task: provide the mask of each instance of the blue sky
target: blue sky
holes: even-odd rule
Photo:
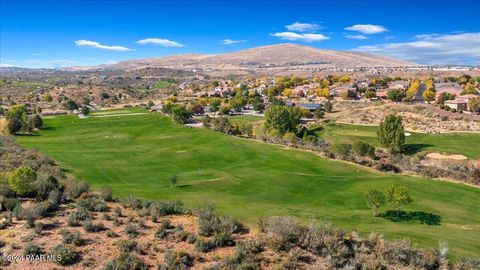
[[[2,66],[41,67],[53,67],[79,65],[95,65],[136,58],[143,58],[186,53],[221,53],[259,46],[282,43],[297,43],[324,49],[354,50],[387,55],[426,64],[461,64],[480,65],[480,22],[478,18],[480,9],[480,0],[434,1],[392,0],[359,1],[347,0],[315,1],[311,0],[295,1],[251,1],[247,0],[219,1],[168,1],[142,0],[134,1],[52,0],[48,1],[0,0],[0,62]]]

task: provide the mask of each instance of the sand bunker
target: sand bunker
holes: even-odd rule
[[[437,153],[433,152],[435,153],[429,153],[425,156],[432,159],[444,159],[461,160],[466,160],[467,158],[466,156],[458,154],[447,155],[439,154],[441,153]]]

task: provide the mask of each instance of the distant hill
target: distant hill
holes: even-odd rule
[[[348,51],[325,50],[311,47],[293,44],[279,44],[248,49],[230,53],[209,55],[193,54],[188,54],[155,58],[129,60],[110,65],[105,65],[99,66],[96,68],[119,69],[134,69],[150,67],[159,67],[179,69],[187,69],[204,68],[229,70],[234,69],[269,68],[306,66],[333,67],[364,67],[383,66],[387,67],[417,65],[414,63],[392,58],[364,53]],[[85,67],[78,67],[78,69],[85,69]],[[68,69],[74,69],[77,67],[72,67]]]

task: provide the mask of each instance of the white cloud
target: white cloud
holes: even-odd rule
[[[351,39],[361,40],[365,40],[369,38],[368,37],[364,35],[346,35],[346,38]]]
[[[0,63],[0,67],[14,67],[14,65],[6,63]]]
[[[322,34],[318,34],[312,33],[302,34],[291,32],[281,32],[272,34],[270,34],[283,40],[300,41],[310,42],[319,41],[330,39],[330,38]]]
[[[319,28],[319,26],[318,24],[306,23],[295,22],[295,23],[285,26],[286,29],[290,31],[301,32],[310,32],[314,31]]]
[[[375,34],[384,32],[388,31],[386,28],[380,25],[364,24],[357,24],[352,26],[344,28],[346,30],[358,32],[364,34]]]
[[[150,44],[163,46],[166,47],[184,47],[184,45],[178,42],[160,38],[146,38],[148,39],[143,39],[136,42],[137,44],[142,45]]]
[[[248,42],[245,40],[235,40],[229,39],[225,39],[221,41],[221,44],[225,45],[229,45],[241,43]]]
[[[399,43],[390,43],[367,46],[360,46],[354,50],[381,54],[407,60],[423,64],[457,64],[480,65],[480,32],[475,33],[449,34],[439,34],[417,35],[414,41]]]
[[[123,46],[109,46],[101,44],[98,42],[86,40],[78,40],[74,42],[77,46],[82,47],[96,48],[100,49],[116,51],[127,51],[132,50],[128,48]]]

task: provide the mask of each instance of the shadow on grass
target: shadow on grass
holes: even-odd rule
[[[411,155],[409,154],[414,154],[424,150],[425,149],[429,147],[430,147],[434,146],[430,144],[407,144],[403,146],[403,150],[406,154]]]
[[[178,184],[173,187],[183,188],[186,188],[192,186],[191,184]]]
[[[378,215],[378,216],[394,222],[403,222],[418,221],[422,224],[431,225],[441,225],[441,216],[434,214],[421,211],[402,211],[390,210],[385,212]]]
[[[35,132],[33,133],[16,133],[15,136],[20,137],[32,137],[41,136],[37,133]]]
[[[52,126],[44,126],[39,129],[41,130],[54,130],[56,129]]]

